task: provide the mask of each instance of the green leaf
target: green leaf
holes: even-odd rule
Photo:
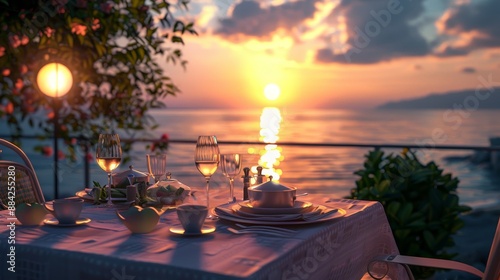
[[[172,40],[171,38],[172,43],[182,43],[184,46],[184,42],[182,38],[178,36],[172,36]]]
[[[411,215],[413,209],[413,205],[410,203],[406,203],[408,204],[403,204],[400,209],[397,216],[402,223],[406,223],[409,219]]]
[[[434,248],[436,243],[436,241],[433,235],[428,231],[424,231],[423,234],[424,240],[428,247],[430,248]]]

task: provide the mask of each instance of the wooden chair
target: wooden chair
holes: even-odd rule
[[[0,145],[10,149],[16,153],[21,158],[24,163],[14,162],[16,161],[0,160],[0,208],[6,208],[14,201],[16,205],[23,203],[31,203],[36,202],[41,203],[45,202],[42,190],[32,164],[27,156],[19,147],[8,141],[0,138]]]
[[[414,278],[408,266],[409,265],[421,266],[439,268],[464,271],[477,276],[483,280],[500,280],[500,219],[499,219],[486,266],[484,273],[478,269],[470,265],[455,261],[439,259],[418,257],[399,255],[384,255],[376,257],[368,266],[368,272],[373,279],[382,279],[386,274],[388,270],[388,266],[385,266],[386,272],[381,274],[378,270],[376,275],[371,271],[381,267],[380,262],[385,263],[395,263],[404,266],[409,278],[413,280]]]

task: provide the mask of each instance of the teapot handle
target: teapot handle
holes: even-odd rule
[[[49,213],[54,214],[54,210],[49,208],[46,203],[41,204],[43,205],[43,206]]]
[[[125,221],[125,218],[117,211],[116,210],[116,214],[119,219],[123,221]]]

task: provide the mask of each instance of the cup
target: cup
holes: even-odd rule
[[[57,199],[53,201],[53,209],[49,208],[46,204],[44,204],[45,208],[53,215],[56,217],[60,224],[74,224],[79,217],[83,207],[83,199]]]
[[[187,233],[196,233],[201,232],[202,227],[205,220],[208,214],[208,210],[207,206],[202,205],[185,204],[179,205],[176,209],[177,214],[182,226]]]

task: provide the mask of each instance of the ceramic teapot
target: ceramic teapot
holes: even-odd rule
[[[36,203],[22,203],[16,206],[15,214],[19,222],[24,225],[39,225],[43,220],[48,213],[43,205],[35,202]]]
[[[143,208],[139,206],[132,206],[127,210],[122,212],[116,211],[117,216],[130,231],[134,233],[146,233],[150,232],[154,229],[158,222],[160,217],[163,212],[156,209],[152,207],[147,207]]]

